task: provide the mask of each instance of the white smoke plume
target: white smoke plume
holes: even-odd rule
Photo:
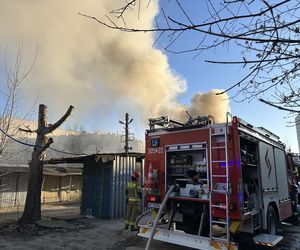
[[[23,41],[23,57],[28,61],[34,57],[36,44],[38,47],[37,57],[31,77],[24,87],[24,94],[28,103],[32,104],[38,95],[38,103],[48,104],[49,112],[61,115],[71,103],[76,107],[75,116],[82,121],[75,121],[79,124],[91,117],[96,121],[119,117],[127,112],[144,120],[160,115],[177,115],[181,120],[186,109],[193,115],[204,114],[210,114],[214,116],[224,116],[228,108],[228,101],[223,102],[226,96],[215,96],[213,92],[206,94],[197,94],[192,98],[191,107],[185,107],[177,102],[176,97],[187,90],[185,80],[174,72],[170,67],[166,56],[163,52],[153,47],[155,38],[153,33],[125,33],[108,29],[91,20],[78,15],[79,12],[98,17],[103,17],[110,11],[125,4],[123,0],[88,0],[84,1],[76,0],[55,1],[15,0],[6,1],[0,0],[1,5],[0,12],[0,50],[7,47],[11,50],[15,49],[21,37]],[[138,27],[152,27],[159,8],[158,2],[153,0],[149,6],[141,6],[140,20],[135,13],[128,11],[126,18],[127,25]],[[140,1],[146,5],[148,1]],[[217,105],[222,102],[221,106]]]
[[[191,106],[187,108],[188,112],[193,116],[202,115],[209,115],[213,116],[215,124],[216,123],[220,123],[225,121],[226,119],[226,114],[229,110],[229,99],[227,94],[225,95],[216,95],[216,94],[221,92],[221,90],[220,90],[215,89],[207,93],[198,93],[194,95],[191,101]]]

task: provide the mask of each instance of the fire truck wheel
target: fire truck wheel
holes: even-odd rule
[[[269,234],[276,235],[278,230],[278,224],[277,215],[275,209],[271,206],[269,206],[267,212],[267,231]]]

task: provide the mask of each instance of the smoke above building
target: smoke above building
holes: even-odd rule
[[[34,57],[37,48],[37,58],[30,78],[23,87],[23,98],[29,106],[38,98],[38,103],[44,103],[49,106],[49,112],[62,114],[71,103],[76,107],[77,124],[81,124],[87,117],[97,119],[105,119],[113,114],[119,114],[121,118],[125,112],[129,112],[145,123],[148,118],[163,115],[168,115],[174,119],[186,120],[186,109],[193,115],[204,115],[209,114],[215,117],[215,121],[223,121],[229,108],[229,103],[227,95],[215,96],[217,90],[207,93],[196,93],[193,97],[190,104],[186,106],[179,103],[176,98],[187,90],[187,84],[184,78],[171,69],[166,55],[160,50],[154,47],[155,33],[126,33],[108,29],[89,19],[78,15],[79,12],[98,17],[103,17],[112,10],[124,4],[123,0],[114,1],[108,0],[89,0],[83,1],[75,0],[57,1],[11,0],[1,2],[0,15],[0,45],[1,55],[8,48],[8,54],[12,56],[21,40],[23,41],[23,62],[28,65]],[[151,1],[149,6],[141,6],[139,19],[136,12],[129,11],[126,15],[126,22],[128,26],[141,27],[152,27],[159,9],[158,1]],[[8,59],[8,64],[13,62],[13,57]],[[148,1],[140,1],[146,5]]]

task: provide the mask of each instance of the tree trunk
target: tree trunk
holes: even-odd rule
[[[29,168],[28,183],[27,195],[23,214],[20,220],[20,223],[27,224],[32,223],[36,221],[41,219],[41,190],[43,170],[43,161],[45,157],[46,150],[53,142],[53,138],[47,138],[46,134],[50,133],[62,124],[71,113],[73,106],[70,106],[66,113],[59,121],[52,125],[47,123],[47,107],[42,104],[39,106],[39,110],[38,129],[36,130],[37,136],[36,141]]]
[[[28,183],[27,195],[26,199],[25,208],[22,216],[20,220],[20,223],[26,224],[35,222],[36,221],[41,219],[41,184],[43,168],[42,162],[36,158],[35,160],[31,161],[29,170]]]

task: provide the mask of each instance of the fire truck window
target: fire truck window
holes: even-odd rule
[[[160,146],[160,142],[159,138],[152,138],[151,141],[151,147],[159,147]]]

